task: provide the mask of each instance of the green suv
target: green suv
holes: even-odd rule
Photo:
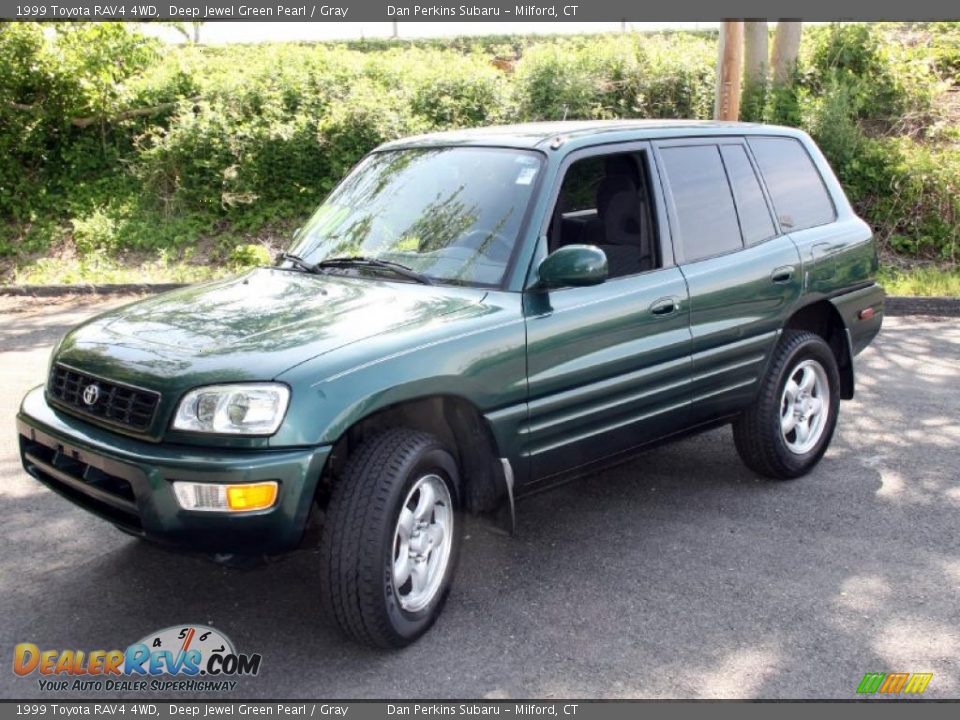
[[[532,124],[432,134],[384,144],[361,161],[304,225],[274,266],[160,295],[98,316],[67,333],[53,353],[47,383],[25,396],[17,421],[23,465],[32,476],[78,505],[136,536],[209,553],[275,554],[319,537],[322,598],[326,611],[349,636],[378,646],[403,646],[424,633],[436,618],[451,585],[466,513],[499,512],[512,522],[515,497],[556,484],[668,438],[732,422],[737,450],[749,468],[769,478],[790,479],[807,473],[822,458],[836,426],[840,400],[854,396],[853,359],[879,332],[885,294],[874,281],[878,261],[871,230],[852,210],[822,154],[802,131],[770,126],[695,122],[611,121]]]

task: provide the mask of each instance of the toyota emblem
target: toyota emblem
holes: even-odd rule
[[[82,399],[87,406],[94,406],[99,398],[100,390],[97,384],[90,384],[83,391]]]

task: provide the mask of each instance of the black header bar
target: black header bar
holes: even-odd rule
[[[135,2],[92,0],[0,0],[0,20],[41,20],[140,21],[163,20],[196,21],[351,22],[393,21],[420,22],[538,22],[645,21],[658,22],[681,21],[713,21],[736,18],[787,18],[811,21],[844,20],[878,21],[883,20],[960,20],[960,6],[940,0],[913,0],[909,3],[892,0],[874,0],[869,3],[841,0],[694,0],[648,3],[633,0],[562,0],[558,2],[517,3],[491,0],[478,0],[471,2],[382,0],[334,0],[324,3],[299,0],[142,0]]]

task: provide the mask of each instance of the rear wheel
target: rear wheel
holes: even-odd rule
[[[839,375],[835,358],[830,348],[820,336],[810,332],[789,330],[785,332],[776,348],[769,368],[754,404],[734,422],[734,438],[738,452],[747,466],[760,474],[777,479],[792,479],[807,473],[818,463],[828,447],[835,428],[839,407]]]
[[[343,474],[331,495],[320,546],[323,577],[322,600],[327,613],[347,635],[361,642],[381,647],[403,647],[427,631],[442,610],[455,570],[461,534],[459,507],[459,472],[452,453],[435,436],[407,429],[392,429],[367,440],[350,456]]]

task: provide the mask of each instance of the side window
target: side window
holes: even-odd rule
[[[770,213],[758,179],[742,145],[722,145],[721,154],[734,195],[743,239],[746,245],[750,246],[773,237],[776,233]]]
[[[651,199],[642,153],[618,153],[591,156],[573,162],[566,170],[548,232],[549,248],[551,252],[564,245],[588,244],[598,246],[607,256],[610,277],[620,277],[639,273],[659,267]]]
[[[677,233],[685,262],[690,262],[742,248],[740,229],[731,191],[717,145],[662,147],[661,152],[679,224]]]
[[[605,175],[605,156],[593,156],[577,161],[570,166],[565,175],[561,195],[561,199],[564,205],[563,211],[565,215],[581,214],[585,216],[597,214],[597,207],[596,197],[598,188]]]
[[[831,222],[836,218],[834,207],[821,177],[811,158],[800,142],[793,138],[768,138],[756,137],[748,140],[768,189],[781,224],[786,231],[806,229]]]

